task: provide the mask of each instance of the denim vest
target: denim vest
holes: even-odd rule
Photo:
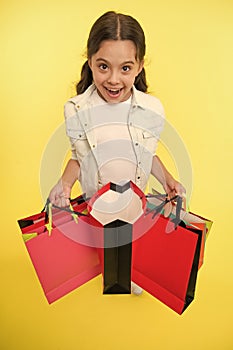
[[[99,161],[97,141],[95,135],[95,127],[92,116],[94,106],[91,101],[91,95],[96,88],[93,84],[82,94],[76,96],[68,100],[64,109],[67,136],[70,138],[72,154],[72,159],[76,159],[80,165],[80,173],[79,180],[83,190],[88,196],[92,196],[102,185],[101,178],[99,170],[101,165]],[[164,125],[164,113],[163,108],[159,100],[152,96],[142,92],[133,87],[132,101],[127,123],[130,136],[137,161],[135,177],[134,183],[143,190],[141,181],[142,171],[148,180],[151,171],[152,162],[160,135]]]

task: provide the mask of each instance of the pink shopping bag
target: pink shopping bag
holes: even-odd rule
[[[77,224],[70,213],[58,211],[53,214],[53,227],[50,235],[47,226],[46,212],[41,213],[19,220],[18,221],[25,243],[28,252],[48,302],[51,303],[92,279],[96,276],[101,273],[101,268],[97,249],[92,243],[92,231],[98,223],[93,221],[89,226],[90,217],[84,215],[79,217]],[[86,208],[86,203],[81,196],[72,201],[74,210],[82,213]],[[81,238],[85,235],[90,237],[85,237],[85,241]]]

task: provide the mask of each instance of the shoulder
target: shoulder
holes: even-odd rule
[[[77,95],[71,98],[65,103],[64,108],[64,113],[66,118],[68,118],[76,114],[77,110],[85,108],[86,105],[87,107],[87,103],[91,95],[95,89],[95,85],[91,85],[84,93]]]
[[[140,106],[145,109],[148,109],[155,112],[155,113],[160,115],[163,117],[165,117],[165,113],[164,108],[160,100],[156,97],[148,93],[145,93],[140,91],[135,88],[134,89],[134,95],[136,103]]]

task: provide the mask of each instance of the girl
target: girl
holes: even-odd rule
[[[160,101],[156,98],[147,94],[147,84],[144,66],[145,46],[145,36],[140,24],[130,16],[110,11],[100,17],[91,28],[87,44],[87,60],[82,67],[81,78],[76,88],[77,96],[73,97],[65,104],[65,116],[67,133],[71,142],[72,156],[67,165],[61,178],[51,191],[49,197],[52,203],[61,206],[69,205],[69,201],[71,190],[76,180],[80,181],[83,191],[89,196],[96,192],[99,188],[110,181],[117,182],[124,180],[131,180],[144,191],[150,174],[156,177],[170,196],[175,194],[183,195],[185,191],[184,187],[172,177],[159,158],[155,153],[157,144],[164,122],[164,111]]]
[[[79,179],[83,191],[88,197],[92,195],[108,182],[120,183],[131,180],[144,191],[146,187],[150,173],[157,178],[170,197],[176,194],[182,195],[185,191],[184,187],[172,177],[159,158],[155,153],[157,144],[164,122],[164,112],[160,101],[147,93],[147,84],[144,66],[145,46],[145,40],[144,33],[139,23],[130,16],[111,11],[102,15],[94,24],[91,29],[87,44],[87,60],[82,67],[81,78],[77,86],[77,95],[69,100],[65,106],[65,117],[67,134],[71,141],[72,156],[67,165],[61,178],[51,191],[49,197],[51,202],[59,206],[67,206],[74,183]],[[132,291],[136,294],[141,294],[141,289],[134,285]]]

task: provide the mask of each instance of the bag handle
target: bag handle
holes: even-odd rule
[[[148,210],[145,214],[146,215],[153,212],[152,219],[154,219],[162,210],[166,204],[170,202],[175,201],[177,202],[176,209],[176,214],[174,219],[170,219],[173,224],[174,222],[175,230],[181,221],[180,216],[180,215],[182,208],[182,203],[183,199],[181,196],[177,195],[169,199],[168,198],[167,194],[161,195],[162,194],[156,195],[150,194],[145,197],[150,198],[158,198],[165,197],[165,201],[164,199],[159,205],[154,207],[154,208]]]
[[[146,198],[165,198],[161,203],[153,208],[148,210],[146,213],[146,215],[147,215],[152,212],[154,212],[152,216],[152,219],[154,219],[157,214],[161,213],[161,212],[165,205],[175,199],[177,197],[173,197],[170,201],[170,198],[169,200],[166,194],[152,195],[154,194],[150,194],[146,195]]]
[[[176,214],[175,218],[170,221],[173,222],[175,226],[175,230],[181,221],[180,214],[181,214],[182,206],[182,202],[183,200],[181,196],[177,195],[176,200],[177,204],[176,205]]]
[[[154,218],[159,212],[160,214],[162,210],[166,204],[173,201],[177,199],[178,195],[176,195],[173,197],[169,199],[167,194],[149,194],[145,196],[147,197],[145,198],[157,198],[162,199],[160,198],[165,198],[159,205],[147,211],[147,214],[151,213],[149,212],[154,212],[153,216],[151,217]]]
[[[42,212],[45,212],[45,221],[49,223],[45,224],[49,234],[50,237],[52,230],[52,208],[58,209],[62,211],[67,212],[71,214],[75,222],[78,223],[78,221],[77,217],[82,216],[87,216],[86,214],[73,210],[73,208],[70,199],[70,206],[68,207],[61,207],[51,203],[50,199],[48,198]]]

